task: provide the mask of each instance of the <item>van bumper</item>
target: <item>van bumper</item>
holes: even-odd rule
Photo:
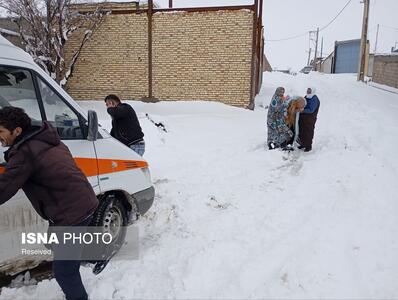
[[[155,192],[153,185],[149,188],[141,191],[131,195],[134,199],[137,206],[139,216],[140,215],[142,215],[146,213],[152,205],[154,200]]]

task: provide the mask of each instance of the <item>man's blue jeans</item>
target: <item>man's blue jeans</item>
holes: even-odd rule
[[[141,142],[138,142],[134,144],[130,145],[130,148],[135,151],[135,152],[141,156],[143,156],[143,155],[145,151],[145,142],[143,141],[139,141]]]
[[[81,262],[80,260],[53,260],[53,273],[56,280],[64,293],[67,300],[87,300],[88,296],[83,284],[79,271]],[[79,224],[73,225],[83,227],[89,225],[92,219],[92,215]],[[83,252],[83,247],[77,248],[77,247],[72,250],[77,252],[74,255],[78,256]],[[56,257],[56,247],[53,251]]]

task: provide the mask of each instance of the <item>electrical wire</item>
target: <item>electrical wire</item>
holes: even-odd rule
[[[306,36],[310,31],[307,31],[307,32],[297,35],[285,38],[279,39],[266,39],[263,41],[268,42],[277,42],[291,40],[296,39],[300,37]],[[325,29],[333,23],[341,14],[352,1],[353,0],[349,0],[345,5],[331,21],[320,29],[319,31],[321,31]]]
[[[280,39],[266,39],[263,41],[268,42],[274,42],[285,41],[294,39],[304,36],[308,35],[308,32],[294,36],[286,38]]]
[[[387,29],[397,30],[398,32],[398,28],[389,26],[383,25],[380,24],[380,27],[389,28]]]
[[[320,31],[324,30],[325,29],[333,23],[341,14],[345,9],[351,2],[353,0],[349,0],[346,4],[334,18],[326,25],[319,30]]]

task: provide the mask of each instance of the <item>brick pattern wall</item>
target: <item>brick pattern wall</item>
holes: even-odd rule
[[[373,81],[377,83],[387,85],[398,89],[398,55],[392,55],[390,56],[375,56],[373,66],[373,78],[372,76]]]
[[[66,87],[69,94],[76,100],[101,100],[107,95],[111,93],[116,94],[123,99],[135,99],[145,97],[148,93],[148,86],[147,82],[148,74],[148,68],[147,19],[146,14],[121,14],[105,16],[103,21],[99,27],[94,31],[92,37],[84,46],[71,78],[69,79]],[[70,57],[75,49],[79,49],[79,45],[84,29],[79,32],[76,32],[74,37],[70,38],[68,45],[67,56]]]
[[[238,11],[186,12],[166,13],[158,13],[154,14],[153,43],[153,93],[155,97],[164,100],[213,100],[237,106],[248,106],[250,96],[251,48],[252,38],[252,11],[240,10]]]
[[[227,104],[244,107],[248,105],[250,100],[250,81],[252,46],[252,31],[253,13],[249,10],[241,10],[226,11],[154,13],[153,18],[153,97],[163,100],[208,100],[219,101]],[[122,99],[139,99],[148,96],[148,68],[147,17],[146,13],[138,14],[134,13],[128,14],[107,15],[101,25],[94,33],[90,41],[86,44],[76,65],[73,76],[68,82],[67,90],[76,100],[91,99],[101,100],[109,93],[119,94]],[[69,46],[69,53],[78,46],[77,39],[71,38]]]

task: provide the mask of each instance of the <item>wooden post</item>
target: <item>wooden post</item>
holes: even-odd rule
[[[316,72],[317,66],[317,58],[318,44],[319,32],[319,28],[317,28],[316,39],[315,53],[314,56],[314,69]]]
[[[149,99],[153,98],[152,91],[152,25],[153,5],[153,0],[148,0],[148,97]]]
[[[253,110],[254,110],[255,87],[256,73],[256,47],[257,25],[258,2],[258,1],[259,0],[255,0],[254,5],[253,21],[252,40],[252,51],[251,70],[250,91],[250,98],[249,100],[250,102],[247,108]]]
[[[257,28],[257,50],[256,48],[257,63],[256,82],[255,95],[259,94],[260,88],[260,72],[262,72],[261,68],[262,64],[261,65],[262,58],[261,53],[262,33],[262,18],[263,0],[260,0],[259,5],[258,19]]]
[[[370,0],[364,0],[364,11],[363,18],[362,31],[360,49],[360,53],[359,68],[357,80],[360,81],[364,81],[365,71],[366,56],[367,36],[368,27],[369,11]]]

